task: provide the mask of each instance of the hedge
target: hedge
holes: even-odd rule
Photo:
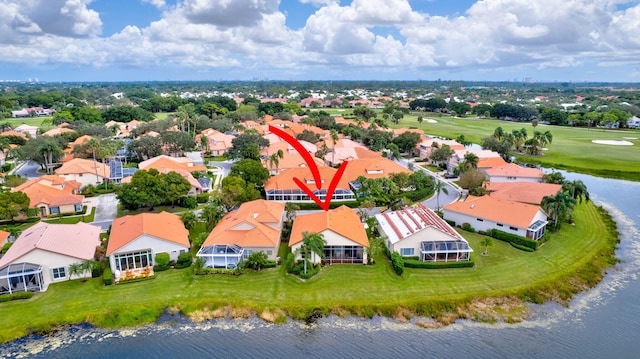
[[[407,268],[437,269],[454,268],[470,268],[474,266],[474,261],[446,262],[423,262],[418,260],[408,259],[410,260],[404,259],[404,266]]]
[[[393,252],[391,256],[392,267],[393,267],[395,273],[400,276],[403,274],[404,270],[404,260],[400,254],[396,252]]]
[[[26,299],[33,297],[34,293],[29,291],[27,292],[19,292],[8,294],[0,295],[0,302],[6,302],[15,300]]]
[[[330,210],[344,205],[350,208],[357,208],[360,204],[359,202],[354,200],[355,201],[342,201],[344,202],[332,201],[330,204]],[[318,210],[321,208],[314,202],[292,202],[300,208],[300,210]]]
[[[534,252],[535,250],[529,247],[517,244],[518,243],[510,242],[510,245],[518,249],[529,252]]]
[[[492,229],[488,234],[495,238],[512,244],[516,244],[520,246],[528,247],[534,251],[538,248],[539,242],[531,240],[527,238],[509,233],[495,229]]]
[[[103,282],[105,286],[108,286],[113,284],[113,281],[111,269],[108,267],[104,270],[103,275]]]

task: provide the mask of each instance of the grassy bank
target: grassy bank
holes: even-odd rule
[[[518,156],[525,162],[536,163],[548,168],[563,169],[602,177],[615,178],[636,181],[640,181],[640,131],[634,130],[608,130],[539,125],[536,130],[544,131],[549,130],[553,136],[553,141],[542,156]],[[455,138],[464,133],[465,138],[475,143],[480,143],[484,137],[492,135],[496,127],[502,127],[505,132],[510,132],[514,129],[526,128],[530,137],[534,130],[530,123],[519,123],[503,121],[478,119],[458,119],[445,116],[431,118],[437,123],[430,123],[427,118],[419,125],[416,115],[406,115],[399,124],[391,127],[416,127],[432,135]],[[594,144],[591,140],[623,140],[633,142],[634,146],[621,146]]]
[[[5,342],[33,332],[45,332],[58,325],[86,322],[103,327],[130,326],[154,322],[164,309],[173,308],[198,320],[227,314],[241,317],[256,313],[284,313],[293,318],[307,318],[311,313],[347,315],[351,314],[369,317],[378,314],[395,317],[426,316],[443,323],[463,317],[479,320],[520,321],[525,310],[524,300],[537,302],[554,299],[565,303],[574,293],[592,286],[601,279],[606,268],[613,264],[616,239],[613,227],[592,203],[579,205],[575,211],[575,226],[566,225],[561,233],[553,235],[551,240],[534,253],[520,251],[503,242],[497,241],[486,257],[479,255],[483,248],[478,244],[483,237],[476,234],[463,233],[475,251],[473,258],[477,267],[466,269],[426,270],[407,268],[403,277],[396,276],[388,263],[381,256],[373,266],[338,265],[326,267],[316,276],[305,282],[283,272],[282,268],[247,273],[240,276],[215,275],[193,277],[192,269],[161,271],[155,280],[104,287],[99,279],[68,281],[51,285],[46,293],[37,294],[30,300],[0,303],[0,342]],[[492,311],[486,312],[487,304]]]

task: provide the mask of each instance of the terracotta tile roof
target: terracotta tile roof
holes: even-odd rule
[[[51,187],[37,182],[19,190],[28,196],[30,200],[29,208],[36,208],[41,204],[46,204],[49,206],[57,206],[64,205],[81,204],[85,196],[72,194],[64,190]],[[12,192],[18,191],[17,189],[13,189]]]
[[[75,133],[76,131],[66,128],[54,128],[52,129],[47,131],[42,134],[44,136],[49,136],[51,137],[62,134],[63,133]]]
[[[360,221],[360,218],[356,211],[343,205],[335,209],[327,211],[321,211],[309,214],[296,216],[294,220],[289,243],[290,247],[303,241],[302,232],[319,233],[326,230],[330,230],[356,243],[366,247],[370,246],[364,226]]]
[[[257,200],[243,203],[238,210],[229,213],[224,216],[209,235],[202,246],[208,246],[218,244],[234,244],[243,247],[274,247],[278,246],[280,239],[285,204],[263,200]]]
[[[424,230],[428,228],[433,228],[450,236],[452,239],[466,241],[445,221],[428,208],[419,202],[415,207],[406,207],[401,210],[379,214],[375,216],[378,222],[385,232],[392,243],[395,243],[413,234]]]
[[[478,162],[477,167],[480,168],[487,168],[503,166],[504,165],[508,163],[501,157],[493,157],[491,158],[479,159]]]
[[[488,182],[488,190],[491,191],[490,196],[496,198],[509,200],[519,202],[539,205],[545,196],[553,196],[561,190],[562,186],[558,184],[541,183],[533,182]]]
[[[466,149],[462,149],[460,150],[454,150],[454,157],[456,157],[461,161],[463,160],[466,153],[472,153],[476,155],[479,159],[479,160],[488,158],[492,158],[501,157],[500,154],[494,151],[488,150],[478,150]]]
[[[24,133],[13,131],[5,131],[7,132],[2,132],[1,131],[0,136],[15,136],[20,137],[24,139],[27,139],[27,135]]]
[[[528,228],[536,215],[541,209],[539,206],[486,196],[478,197],[470,196],[463,202],[458,201],[444,206],[445,216],[447,211],[454,212],[489,220],[521,228]]]
[[[100,227],[81,222],[74,224],[51,224],[44,222],[40,222],[23,231],[6,254],[0,260],[0,268],[12,263],[33,250],[38,249],[71,257],[77,258],[80,261],[94,258],[96,248],[100,243]]]
[[[422,136],[424,133],[424,131],[419,129],[413,129],[402,128],[398,129],[393,129],[392,131],[394,136],[398,136],[404,133],[416,133]]]
[[[121,248],[144,234],[163,240],[179,244],[188,248],[190,245],[188,237],[188,232],[179,216],[164,211],[159,213],[144,213],[117,218],[113,220],[106,254],[110,255],[117,251]]]
[[[165,169],[170,169],[176,171],[181,170],[185,170],[189,172],[200,171],[207,171],[206,166],[194,165],[192,159],[185,157],[173,157],[162,155],[147,160],[142,162],[138,164],[139,169],[146,170],[153,168],[158,170]]]
[[[208,149],[211,151],[226,151],[232,147],[232,142],[235,136],[222,133],[218,131],[213,130],[203,135],[207,136],[208,142]]]
[[[7,231],[0,230],[0,244],[5,244],[2,242],[5,242],[8,238],[10,236],[10,232],[5,232]]]
[[[60,175],[71,174],[96,174],[96,166],[97,168],[97,173],[99,177],[109,178],[110,174],[110,170],[109,166],[100,162],[96,161],[95,165],[93,160],[75,158],[65,163],[59,168],[55,170],[55,173]]]
[[[315,182],[309,167],[304,168],[292,168],[281,172],[277,175],[269,178],[264,185],[265,190],[280,189],[297,189],[299,188],[292,178],[297,178],[303,182],[308,184],[312,190],[316,190]],[[318,167],[322,181],[322,188],[328,188],[328,187],[337,171],[338,170],[331,167]],[[336,188],[349,189],[349,184],[344,174],[339,181]]]
[[[405,173],[410,174],[413,172],[387,158],[380,157],[378,158],[370,158],[349,160],[344,175],[348,181],[353,181],[362,175],[367,178],[388,178],[391,173]]]
[[[264,167],[271,171],[276,171],[274,170],[282,171],[294,168],[300,168],[307,167],[306,161],[304,159],[301,154],[294,150],[290,151],[284,150],[283,153],[283,158],[280,158],[277,168],[274,163],[273,167],[268,159],[262,160],[262,163]],[[320,158],[313,157],[314,161],[318,167],[326,165]]]
[[[192,187],[198,189],[198,190],[202,190],[202,186],[198,180],[188,171],[179,169],[163,168],[159,168],[158,172],[163,174],[167,174],[171,172],[175,172],[187,180]],[[130,180],[127,182],[130,183]]]
[[[512,163],[508,163],[502,166],[489,168],[485,170],[486,174],[490,177],[506,177],[529,178],[536,178],[541,180],[544,176],[544,173],[540,170],[536,168],[528,168],[522,167]]]
[[[335,158],[334,156],[333,150],[329,151],[323,158],[326,162],[331,164],[335,160],[335,164],[339,164],[346,160],[362,159],[373,158],[382,158],[382,156],[379,152],[375,152],[368,149],[364,147],[335,147]]]

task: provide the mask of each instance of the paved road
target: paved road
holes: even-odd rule
[[[17,166],[14,172],[15,174],[31,179],[43,176],[45,174],[36,171],[41,168],[39,164],[33,161],[27,161]]]
[[[115,194],[105,194],[94,198],[97,199],[95,216],[92,224],[100,226],[104,230],[108,229],[112,222],[117,216],[117,209],[118,201]]]

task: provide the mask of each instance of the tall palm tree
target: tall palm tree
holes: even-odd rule
[[[568,214],[574,206],[576,202],[568,193],[564,192],[560,192],[553,196],[545,196],[542,200],[541,205],[547,214],[551,217],[554,224],[554,229],[559,229],[562,221],[566,218]]]
[[[501,140],[505,133],[503,129],[501,127],[497,127],[494,132],[493,137],[494,137],[498,140]]]
[[[479,159],[477,155],[473,153],[469,152],[466,152],[464,156],[463,162],[461,164],[461,171],[464,172],[471,169],[477,169],[479,161]]]
[[[534,131],[537,126],[538,126],[539,122],[537,119],[533,119],[532,122],[532,126],[534,129]]]
[[[302,254],[304,258],[304,273],[307,274],[307,261],[309,260],[309,256],[313,254],[317,254],[320,258],[324,258],[324,247],[326,244],[324,237],[321,233],[316,233],[314,232],[310,233],[305,231],[301,233],[303,238],[302,244],[296,251],[297,254]]]
[[[275,153],[274,153],[268,157],[267,161],[269,162],[269,167],[271,168],[275,167],[276,171],[277,172],[278,172],[279,160],[283,158],[284,154],[282,150],[279,150]]]
[[[436,196],[437,202],[437,210],[440,210],[440,203],[439,199],[440,195],[441,192],[447,194],[448,196],[448,191],[446,187],[446,183],[444,181],[436,180],[434,187],[435,192],[437,197]]]
[[[337,131],[335,129],[331,129],[330,134],[333,145],[332,150],[332,164],[336,165],[335,164],[335,148],[337,143],[339,139]]]
[[[98,182],[98,173],[97,158],[96,160],[97,153],[100,147],[100,143],[96,138],[92,138],[86,143],[86,147],[92,151],[94,165],[96,178],[96,182]]]
[[[545,131],[545,132],[540,134],[540,140],[539,138],[540,146],[542,147],[546,147],[547,145],[552,143],[553,137],[553,136],[550,131]]]
[[[569,193],[574,200],[579,200],[579,203],[582,203],[583,197],[586,201],[590,201],[590,196],[586,186],[582,181],[578,180],[573,180],[575,181],[568,181],[563,183],[562,187],[563,191]]]
[[[56,143],[52,140],[47,140],[42,143],[38,149],[39,155],[43,156],[45,167],[47,174],[51,174],[53,169],[53,156],[56,152],[60,152],[60,149]]]

